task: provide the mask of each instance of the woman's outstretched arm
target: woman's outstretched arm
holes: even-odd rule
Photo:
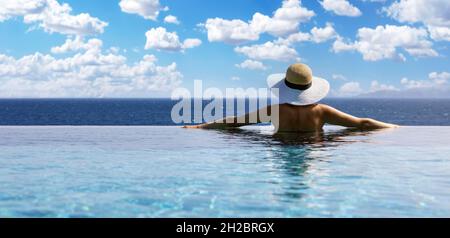
[[[391,128],[395,128],[400,126],[391,124],[378,121],[373,119],[367,118],[358,118],[340,111],[332,107],[325,105],[321,105],[323,110],[324,122],[330,124],[342,126],[351,128],[366,129],[374,129]]]
[[[231,128],[231,129],[243,126],[261,123],[270,123],[271,108],[270,106],[265,108],[260,109],[257,111],[240,116],[236,116],[223,118],[215,121],[197,125],[188,126],[184,126],[184,128],[191,128],[214,129],[224,129]],[[265,117],[261,115],[269,115]]]

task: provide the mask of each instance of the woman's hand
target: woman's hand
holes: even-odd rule
[[[387,128],[399,128],[402,126],[399,125],[387,123],[385,123],[387,126]]]
[[[207,123],[195,125],[189,125],[183,126],[183,128],[190,129],[226,129],[228,128],[227,124],[223,123],[211,122],[213,123]]]
[[[189,125],[183,126],[183,128],[188,129],[200,129],[205,128],[205,124],[201,124],[197,125]]]

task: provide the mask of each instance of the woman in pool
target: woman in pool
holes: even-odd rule
[[[322,131],[324,125],[329,124],[366,130],[399,127],[396,125],[390,124],[367,118],[358,118],[342,112],[327,105],[317,103],[328,94],[330,87],[329,83],[325,80],[317,77],[313,77],[312,71],[306,64],[294,64],[289,67],[286,74],[271,75],[268,79],[269,88],[279,89],[278,99],[280,104],[270,106],[245,115],[241,117],[226,118],[212,122],[193,126],[186,126],[186,128],[221,129],[230,129],[258,123],[273,123],[277,132],[315,132]],[[252,118],[258,118],[254,123],[250,123]],[[259,115],[267,115],[271,116],[266,119]],[[266,114],[260,114],[261,110],[265,110]]]

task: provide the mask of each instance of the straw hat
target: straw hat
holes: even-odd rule
[[[286,103],[296,105],[308,105],[316,103],[326,97],[330,89],[330,86],[327,80],[318,77],[314,77],[311,68],[305,64],[293,64],[287,70],[286,74],[273,74],[268,77],[267,82],[270,89],[279,89],[279,95],[272,95],[279,99],[279,104],[283,104]]]

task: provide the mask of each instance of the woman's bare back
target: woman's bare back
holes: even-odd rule
[[[274,123],[274,125],[278,125],[277,132],[304,132],[321,131],[323,127],[324,123],[323,116],[323,110],[321,109],[321,105],[317,104],[305,106],[298,106],[287,104],[283,104],[278,106],[279,112],[279,119],[278,123]]]

